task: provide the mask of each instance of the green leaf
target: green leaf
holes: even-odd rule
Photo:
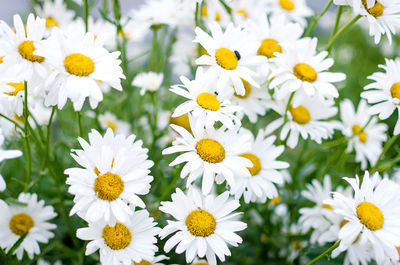
[[[26,232],[28,233],[23,234],[16,242],[9,251],[8,250],[7,256],[11,256],[14,252],[22,243],[28,234],[30,232]]]

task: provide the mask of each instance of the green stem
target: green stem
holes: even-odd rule
[[[2,114],[0,114],[0,117],[3,117],[4,118],[15,125],[15,127],[16,127],[23,131],[24,130],[22,126],[21,126],[16,122],[6,116]]]
[[[324,9],[318,16],[319,17],[315,18],[313,16],[313,20],[305,34],[305,38],[306,37],[310,36],[311,33],[314,29],[319,21],[327,11],[333,2],[333,0],[329,0]]]
[[[27,81],[24,81],[24,136],[26,148],[27,163],[27,167],[25,183],[24,192],[27,192],[30,184],[32,172],[32,160],[30,143],[28,137],[29,139],[29,124],[28,117],[29,119],[28,100],[28,88]]]
[[[154,67],[155,56],[157,48],[157,39],[158,27],[152,27],[153,32],[153,36],[152,47],[149,62],[148,69],[149,71],[153,71],[155,70]]]
[[[107,15],[108,13],[108,0],[103,0],[103,13]]]
[[[199,12],[200,6],[198,2],[196,2],[195,15],[195,26],[198,27],[199,27]]]
[[[311,265],[316,263],[320,260],[326,256],[335,249],[339,246],[340,242],[340,241],[336,242],[335,244],[325,251],[320,255],[307,264],[307,265]]]
[[[85,31],[88,32],[89,30],[88,20],[89,18],[89,7],[88,0],[83,0],[84,10],[85,27]]]
[[[127,84],[130,85],[130,81],[128,73],[128,69],[127,64],[128,64],[127,55],[127,50],[126,48],[127,44],[127,40],[122,27],[121,22],[121,9],[119,0],[113,0],[113,9],[115,24],[117,28],[117,33],[116,31],[117,37],[117,44],[118,48],[121,52],[122,66],[123,71],[127,79]],[[121,42],[121,38],[122,40],[122,45]]]
[[[223,6],[230,16],[232,16],[232,11],[231,7],[227,4],[226,3],[224,0],[219,0],[219,1]]]
[[[333,45],[339,36],[342,34],[356,22],[363,16],[360,15],[358,15],[351,20],[351,21],[341,28],[338,32],[333,35],[327,45],[326,50],[329,52],[331,49]]]
[[[343,6],[339,6],[337,12],[335,23],[332,33],[331,37],[335,35],[336,34],[340,23],[340,19],[343,11]]]
[[[373,173],[376,171],[377,171],[379,165],[383,157],[391,147],[396,141],[400,135],[394,135],[389,141],[385,143],[383,150],[378,159],[376,163],[373,168],[371,168],[370,172]]]
[[[81,120],[81,115],[80,111],[75,112],[77,113],[77,117],[79,130],[79,136],[82,137],[83,137],[83,130]]]
[[[292,92],[290,96],[287,104],[285,109],[284,118],[284,124],[286,124],[287,120],[287,113],[289,109],[291,103],[293,99],[295,92]]]

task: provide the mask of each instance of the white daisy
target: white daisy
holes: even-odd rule
[[[54,230],[57,226],[54,224],[47,222],[57,216],[52,206],[44,206],[45,202],[42,200],[38,201],[37,194],[22,193],[18,195],[18,200],[21,204],[9,206],[4,201],[0,200],[0,212],[2,213],[0,219],[0,247],[4,248],[7,253],[21,236],[27,233],[27,235],[20,245],[13,254],[16,254],[18,260],[21,260],[25,250],[31,260],[34,255],[40,254],[40,248],[38,243],[47,243],[55,234],[49,230]]]
[[[253,166],[248,168],[251,175],[250,177],[238,175],[235,179],[235,185],[231,187],[230,193],[235,195],[235,199],[239,199],[243,196],[246,203],[259,201],[260,202],[265,202],[267,198],[271,199],[278,196],[278,194],[275,184],[280,185],[284,182],[282,173],[277,170],[288,168],[289,164],[286,162],[276,160],[284,151],[284,146],[274,146],[273,144],[276,138],[275,136],[269,136],[262,130],[260,129],[255,139],[251,132],[243,128],[239,131],[241,135],[251,138],[251,149],[246,153],[239,154],[240,156],[248,159],[252,162]]]
[[[225,180],[230,186],[234,186],[234,174],[246,176],[250,177],[250,173],[247,168],[253,165],[248,159],[238,156],[249,151],[250,145],[249,137],[241,137],[238,133],[237,129],[231,130],[227,130],[224,126],[219,129],[209,128],[204,128],[198,129],[199,127],[194,124],[196,121],[189,117],[191,127],[193,135],[183,128],[175,125],[170,125],[179,135],[174,142],[172,146],[163,150],[163,154],[170,154],[180,152],[185,152],[171,162],[169,166],[174,166],[183,163],[185,163],[180,174],[181,179],[188,176],[186,186],[188,187],[196,180],[202,176],[202,193],[207,194],[211,191],[216,175]]]
[[[14,29],[9,27],[4,21],[0,21],[0,31],[5,35],[0,44],[1,47],[4,52],[4,56],[2,59],[3,63],[13,68],[14,72],[23,79],[29,81],[33,76],[37,75],[43,78],[45,78],[48,74],[47,60],[43,57],[36,54],[36,50],[42,41],[45,30],[45,20],[38,17],[36,19],[32,13],[28,17],[26,25],[26,29],[19,15],[14,15]]]
[[[208,66],[206,74],[212,79],[216,79],[218,92],[220,92],[224,89],[231,89],[232,85],[237,94],[241,95],[245,95],[245,89],[241,79],[244,79],[254,86],[260,87],[254,79],[257,75],[250,67],[258,65],[264,61],[262,57],[256,55],[258,49],[256,42],[252,40],[247,32],[238,27],[234,27],[232,23],[228,24],[224,33],[218,23],[210,23],[209,28],[211,32],[211,36],[199,28],[195,29],[196,35],[195,42],[199,43],[205,49],[207,53],[196,60],[196,64],[201,65]]]
[[[400,246],[400,232],[398,224],[400,221],[399,186],[393,182],[387,179],[382,179],[377,172],[371,178],[367,170],[361,184],[359,178],[343,178],[350,184],[354,191],[354,196],[346,196],[337,192],[333,193],[334,199],[323,202],[330,205],[334,208],[334,212],[341,215],[348,222],[340,229],[339,234],[340,244],[338,248],[340,252],[344,251],[357,240],[362,244],[370,244],[377,264],[381,264],[385,257],[389,257],[395,260],[399,260],[399,255],[395,246]]]
[[[139,261],[141,262],[134,262],[133,260],[133,265],[164,265],[164,261],[170,259],[167,256],[163,255],[160,255],[156,256],[151,259],[148,260],[150,261],[144,260]],[[161,262],[163,263],[160,263]]]
[[[6,150],[2,149],[2,145],[4,144],[4,137],[2,133],[2,129],[0,127],[0,163],[5,160],[10,159],[16,158],[21,156],[22,154],[22,152],[18,150]],[[0,192],[4,191],[6,187],[6,184],[2,176],[0,174]]]
[[[186,195],[180,189],[176,189],[176,193],[172,194],[172,202],[161,202],[160,210],[173,216],[177,221],[168,220],[168,225],[161,230],[160,234],[161,240],[169,235],[175,233],[172,237],[168,239],[164,246],[164,250],[168,252],[177,245],[176,253],[180,254],[186,251],[186,263],[192,262],[196,256],[200,258],[206,257],[207,261],[210,265],[217,265],[216,256],[224,263],[226,256],[232,255],[228,248],[228,244],[236,247],[243,239],[235,233],[246,228],[247,224],[237,220],[237,216],[241,213],[231,213],[240,206],[239,201],[229,199],[229,192],[225,192],[217,197],[211,195],[203,196],[197,189],[191,188]]]
[[[313,15],[313,11],[307,5],[305,0],[269,0],[269,8],[267,8],[269,14],[275,15],[279,15],[283,14],[289,19],[296,22],[301,24],[304,27],[307,23],[306,18]]]
[[[353,7],[354,7],[354,11],[357,11],[365,5],[368,7],[366,8],[371,8],[375,5],[376,1],[377,0],[334,0],[334,4],[339,5],[349,5]]]
[[[34,53],[46,57],[48,62],[54,69],[47,78],[46,83],[48,91],[45,101],[46,105],[57,105],[59,109],[63,108],[68,98],[72,101],[75,110],[80,110],[87,96],[89,101],[92,108],[96,108],[99,102],[103,100],[103,95],[98,83],[104,83],[118,90],[122,90],[121,83],[121,79],[124,75],[120,66],[121,61],[117,59],[121,52],[116,52],[110,53],[99,44],[95,39],[93,33],[85,33],[79,30],[74,33],[67,36],[56,27],[52,33],[51,37],[45,41]]]
[[[379,119],[383,120],[387,119],[397,108],[399,115],[400,113],[400,58],[393,60],[386,59],[386,65],[378,65],[386,72],[377,72],[367,78],[376,81],[364,87],[365,92],[361,93],[361,97],[365,98],[369,104],[375,104],[370,109],[370,114],[379,114]],[[395,126],[394,130],[394,134],[396,135],[400,134],[400,117],[399,117]]]
[[[153,92],[157,91],[160,87],[163,81],[163,73],[147,72],[148,73],[143,72],[136,75],[132,82],[132,85],[141,88],[140,93],[142,95],[144,95],[147,91],[152,92]]]
[[[326,139],[332,136],[334,129],[338,129],[341,125],[336,121],[328,121],[326,120],[336,115],[338,109],[333,105],[333,101],[325,101],[321,102],[317,97],[307,98],[308,97],[301,94],[297,100],[298,93],[296,93],[293,98],[293,102],[297,102],[299,105],[289,104],[287,114],[287,119],[285,123],[285,112],[289,101],[289,97],[281,101],[278,100],[270,107],[282,116],[269,124],[266,129],[266,133],[270,133],[283,125],[280,135],[280,139],[283,140],[287,138],[287,145],[291,148],[296,147],[300,134],[303,139],[308,139],[308,137],[312,140],[320,144],[322,139]]]
[[[98,117],[101,128],[105,130],[109,128],[113,130],[115,134],[121,134],[127,137],[130,133],[130,127],[129,123],[120,120],[113,114],[109,112],[105,112],[104,114],[100,114]]]
[[[388,139],[386,134],[388,127],[386,124],[378,123],[378,118],[374,116],[371,120],[370,109],[365,100],[361,100],[356,111],[351,101],[345,98],[340,105],[341,119],[343,122],[342,133],[347,137],[349,137],[347,152],[351,152],[354,148],[356,152],[356,161],[361,163],[361,169],[365,170],[367,167],[367,159],[370,165],[375,165],[383,149],[382,144]]]
[[[1,103],[0,112],[7,116],[11,116],[15,114],[21,117],[23,113],[24,97],[24,82],[19,80],[13,79],[3,80],[5,79],[0,79],[0,105]],[[31,102],[28,100],[28,104]]]
[[[65,170],[65,174],[69,175],[66,182],[69,186],[69,192],[75,196],[74,200],[75,204],[71,210],[71,215],[76,213],[86,221],[93,222],[103,219],[110,224],[115,224],[115,222],[127,222],[133,214],[133,210],[128,206],[138,206],[144,209],[145,205],[138,195],[143,195],[148,193],[150,188],[150,183],[154,178],[149,175],[150,171],[149,168],[153,166],[153,162],[147,159],[147,149],[142,148],[142,141],[135,141],[135,135],[131,135],[127,138],[122,135],[115,135],[109,128],[103,138],[95,129],[89,135],[89,143],[81,138],[78,138],[83,150],[74,150],[71,155],[82,168],[70,168]]]
[[[151,260],[158,248],[155,244],[157,240],[156,236],[160,230],[156,225],[153,218],[151,218],[146,210],[134,211],[133,215],[129,218],[129,222],[118,222],[112,226],[106,222],[102,221],[91,223],[89,221],[89,226],[85,228],[81,228],[77,230],[77,237],[81,239],[90,241],[87,246],[85,254],[90,255],[99,250],[101,264],[106,265],[131,265],[133,261],[139,263],[144,259]]]
[[[265,1],[253,0],[235,0],[230,3],[230,5],[235,23],[239,25],[245,23],[249,21],[258,19],[259,17],[264,15],[266,11],[266,6]]]
[[[277,64],[277,68],[273,75],[275,77],[270,84],[270,88],[275,88],[277,91],[277,98],[280,99],[295,91],[304,91],[309,96],[317,95],[321,98],[335,98],[339,96],[337,89],[332,83],[343,81],[345,79],[345,75],[341,73],[336,73],[326,72],[334,63],[333,58],[327,58],[328,52],[324,51],[317,54],[317,38],[304,38],[295,42],[294,45],[283,47],[283,52],[274,54],[277,56],[269,60]]]
[[[71,10],[67,9],[67,7],[63,0],[56,0],[52,1],[45,1],[42,6],[38,5],[34,7],[38,15],[46,21],[45,25],[49,33],[53,27],[57,27],[64,28],[73,22],[73,17],[74,19],[75,13]]]
[[[195,79],[191,81],[182,75],[181,79],[182,85],[173,85],[170,91],[187,99],[189,99],[177,107],[171,117],[177,117],[186,114],[191,113],[193,117],[196,121],[197,131],[201,130],[204,126],[209,128],[214,127],[215,122],[219,121],[225,126],[230,129],[241,125],[240,121],[234,114],[242,108],[232,105],[228,99],[229,95],[226,94],[227,90],[223,91],[220,93],[216,92],[215,80],[209,78],[209,76],[203,72],[203,68],[199,67],[196,73]]]

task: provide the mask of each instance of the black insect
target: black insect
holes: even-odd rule
[[[217,97],[218,96],[218,92],[216,91],[214,91],[214,93]]]
[[[241,58],[241,56],[239,52],[235,50],[234,52],[238,60],[242,59]]]

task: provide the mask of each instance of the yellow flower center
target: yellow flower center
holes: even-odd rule
[[[189,119],[187,114],[186,114],[173,118],[170,119],[170,124],[172,124],[183,127],[184,128],[189,132],[192,133],[191,127],[190,126]]]
[[[51,28],[59,25],[57,21],[58,20],[56,20],[52,17],[47,17],[46,20],[46,28]]]
[[[297,250],[297,249],[301,249],[302,248],[302,244],[300,240],[296,240],[291,243],[291,244],[293,248]]]
[[[107,127],[113,130],[114,132],[117,128],[117,127],[116,123],[110,120],[107,120],[106,123],[107,123]]]
[[[153,264],[145,260],[142,260],[142,261],[138,263],[134,262],[133,261],[134,265],[151,265]]]
[[[253,164],[254,165],[250,168],[248,168],[249,171],[252,176],[257,175],[260,171],[262,169],[260,160],[259,159],[256,155],[249,153],[243,153],[245,154],[241,154],[240,156],[250,160]]]
[[[244,18],[248,18],[248,14],[247,13],[244,9],[239,9],[241,10],[237,10],[236,13],[242,15]]]
[[[396,247],[397,251],[400,257],[400,247]],[[400,258],[398,261],[400,262]]]
[[[222,20],[221,19],[220,13],[218,11],[215,16],[215,20],[218,21]]]
[[[270,203],[274,206],[278,205],[281,201],[282,200],[281,196],[275,196],[277,197],[273,197],[270,201]]]
[[[117,199],[123,191],[124,189],[124,184],[122,180],[118,175],[111,173],[106,173],[106,174],[98,176],[95,182],[95,188],[94,186],[95,191],[97,194],[98,198],[105,200],[112,201]]]
[[[0,59],[0,64],[4,63],[3,62],[4,56],[1,56]]]
[[[398,83],[394,83],[392,86],[390,92],[391,90],[391,94],[393,98],[396,98],[400,100],[400,82],[396,82]]]
[[[213,94],[206,92],[202,92],[204,93],[200,93],[197,98],[197,102],[202,108],[207,109],[212,111],[216,111],[220,109],[220,103],[216,96]]]
[[[220,48],[215,52],[216,60],[217,64],[221,66],[223,68],[228,70],[232,70],[236,69],[238,62],[238,57],[236,53],[226,48]]]
[[[303,63],[299,63],[301,64],[297,64],[293,69],[294,75],[299,79],[303,81],[312,82],[316,81],[317,77],[317,73],[316,72],[312,67],[307,64]]]
[[[206,262],[197,262],[199,263],[195,263],[194,265],[210,265]]]
[[[368,8],[367,6],[367,2],[366,0],[362,0],[362,3],[364,7],[370,15],[375,16],[373,17],[378,17],[382,16],[384,11],[384,7],[379,1],[375,1],[375,5],[371,8]]]
[[[331,205],[327,204],[323,204],[321,207],[325,209],[332,210],[333,210],[333,207]]]
[[[14,89],[14,91],[8,92],[4,92],[4,94],[11,96],[16,96],[19,92],[24,90],[24,82],[15,83],[11,82],[12,83],[7,83],[7,85],[13,87]]]
[[[302,125],[306,124],[311,120],[311,116],[308,110],[304,106],[300,105],[298,107],[294,108],[291,103],[290,107],[289,105],[289,110],[292,116],[293,121],[294,121],[299,124],[303,124]]]
[[[28,232],[34,226],[34,222],[32,218],[28,215],[24,213],[19,213],[21,214],[17,214],[12,217],[9,223],[9,227],[11,231],[15,234],[19,236],[21,236]]]
[[[279,3],[282,8],[288,11],[291,11],[295,9],[295,5],[293,1],[289,0],[279,0]]]
[[[350,222],[347,220],[342,220],[340,224],[340,228],[341,228],[348,223]]]
[[[208,10],[206,6],[203,6],[201,9],[201,16],[203,17],[207,17],[208,15]]]
[[[131,231],[124,225],[120,223],[115,223],[117,224],[113,227],[107,225],[103,228],[102,235],[107,246],[114,250],[118,250],[126,248],[130,243],[132,238]]]
[[[235,96],[240,98],[243,99],[247,98],[250,94],[251,92],[251,88],[252,88],[250,84],[250,83],[243,79],[241,79],[245,89],[245,93],[244,95],[240,95],[235,92],[234,94]]]
[[[36,49],[34,46],[33,41],[24,41],[18,46],[18,50],[20,54],[23,58],[32,62],[36,62],[41,63],[45,60],[45,58],[40,56],[34,55],[33,53]]]
[[[195,148],[196,148],[197,153],[200,157],[203,160],[210,163],[219,163],[223,161],[225,157],[225,150],[223,146],[219,143],[216,141],[212,139],[203,139],[199,141],[198,141]]]
[[[366,143],[367,139],[367,135],[366,133],[362,131],[362,127],[358,125],[354,125],[352,128],[352,130],[353,134],[358,135],[360,142],[365,143]]]
[[[384,221],[384,217],[382,213],[378,207],[371,203],[367,202],[362,202],[356,207],[357,216],[362,224],[368,228],[369,230],[374,231],[381,229],[383,225]]]
[[[23,115],[19,116],[16,114],[14,114],[14,120],[18,122],[25,122],[25,119]]]
[[[278,43],[276,40],[270,39],[266,39],[264,40],[263,40],[258,50],[257,54],[265,56],[269,58],[275,57],[274,53],[277,52],[281,53],[282,52],[282,48]]]
[[[186,221],[186,225],[190,233],[195,236],[202,237],[207,237],[214,233],[214,232],[216,228],[216,222],[214,217],[208,212],[204,210],[196,210],[192,212],[187,216]]]
[[[67,72],[74,75],[81,76],[87,76],[94,72],[95,65],[92,59],[87,56],[84,55],[79,53],[74,53],[67,56],[64,60],[64,66]]]

